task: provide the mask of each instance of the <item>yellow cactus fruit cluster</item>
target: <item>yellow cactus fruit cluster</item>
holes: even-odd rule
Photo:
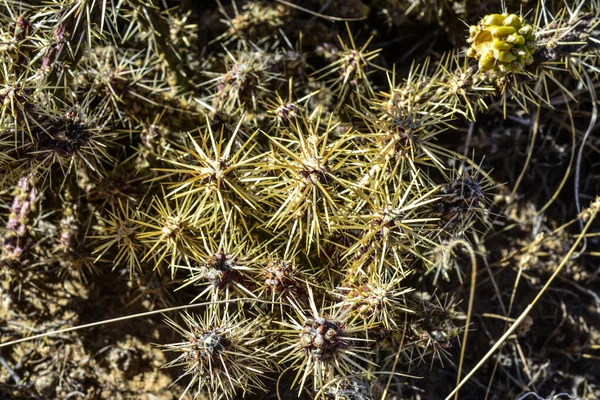
[[[479,71],[489,73],[495,76],[503,76],[510,72],[517,72],[527,65],[532,64],[534,60],[532,55],[535,49],[533,26],[527,23],[525,19],[515,14],[502,13],[504,14],[490,14],[481,19],[479,23],[470,27],[470,37],[468,41],[470,47],[467,52],[467,56],[479,60]]]

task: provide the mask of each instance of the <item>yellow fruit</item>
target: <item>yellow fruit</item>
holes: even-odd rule
[[[502,76],[511,72],[516,72],[533,63],[533,54],[535,50],[533,27],[527,23],[525,19],[515,14],[502,13],[504,14],[490,14],[482,18],[478,24],[470,27],[469,31],[470,35],[468,41],[471,45],[467,51],[467,57],[478,59],[479,63],[479,70],[494,76]]]

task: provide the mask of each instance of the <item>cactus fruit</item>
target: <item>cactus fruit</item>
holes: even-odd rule
[[[502,77],[508,73],[522,71],[524,67],[534,62],[533,54],[536,48],[534,27],[523,18],[515,14],[502,13],[504,14],[491,14],[482,18],[477,25],[472,25],[469,30],[470,36],[467,41],[470,45],[467,56],[478,60],[479,71]]]

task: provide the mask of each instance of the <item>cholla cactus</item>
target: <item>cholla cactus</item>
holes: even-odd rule
[[[99,243],[93,252],[98,254],[96,261],[102,258],[113,246],[117,247],[117,252],[113,260],[114,265],[113,268],[117,268],[122,263],[126,264],[130,273],[130,278],[133,277],[133,272],[141,270],[140,259],[142,258],[140,252],[142,244],[139,239],[139,225],[136,224],[133,217],[134,212],[130,211],[130,204],[121,202],[119,198],[118,206],[114,206],[112,211],[108,212],[107,216],[98,215],[99,225],[95,227],[97,235],[88,237],[91,239],[96,239]]]
[[[195,222],[195,211],[193,200],[190,195],[183,198],[165,199],[164,194],[162,199],[156,197],[152,208],[154,214],[140,213],[140,219],[134,221],[139,227],[140,233],[136,235],[141,242],[147,245],[148,250],[144,256],[143,260],[151,259],[155,264],[155,268],[160,268],[165,260],[173,274],[175,266],[184,263],[189,264],[189,260],[198,253],[200,242],[196,234],[199,228]]]
[[[230,17],[225,9],[221,7],[220,10],[226,18],[223,21],[229,26],[228,30],[223,34],[223,38],[228,37],[244,41],[255,41],[264,40],[264,38],[274,34],[276,30],[289,21],[292,11],[293,10],[282,4],[271,6],[262,1],[251,1],[246,3],[239,9],[234,1],[234,16]]]
[[[593,284],[591,269],[581,261],[595,253],[596,234],[576,232],[566,216],[591,217],[591,211],[581,212],[578,199],[595,195],[597,84],[600,68],[600,4],[596,1],[541,1],[535,6],[507,0],[501,10],[494,2],[469,0],[219,1],[212,5],[190,0],[10,1],[0,3],[0,159],[1,291],[2,339],[2,383],[38,398],[69,398],[83,392],[90,397],[139,397],[155,388],[133,389],[99,382],[106,374],[103,350],[81,362],[91,371],[81,375],[52,364],[46,376],[64,378],[69,385],[36,378],[58,342],[93,350],[98,346],[91,336],[60,336],[49,350],[43,342],[4,353],[4,335],[16,340],[26,332],[60,328],[67,324],[137,310],[159,313],[158,306],[191,307],[201,316],[184,313],[182,325],[169,318],[166,325],[182,337],[164,347],[178,354],[168,366],[184,369],[168,395],[225,400],[263,395],[338,400],[409,398],[435,380],[442,390],[454,388],[454,373],[477,365],[489,340],[505,334],[500,325],[518,319],[524,285],[531,294],[561,260],[541,253],[569,254],[564,243],[587,241],[579,258],[569,258],[569,272],[581,282],[556,292],[555,296]],[[501,398],[519,397],[494,379],[503,376],[531,378],[517,387],[556,381],[541,375],[539,343],[551,343],[536,336],[527,353],[514,346],[527,371],[492,374],[486,396],[496,388]],[[148,317],[127,334],[148,342],[168,342],[173,333]],[[146,364],[120,383],[165,381],[147,373],[161,374],[146,353],[130,365]],[[475,330],[489,335],[469,348]],[[577,191],[574,211],[565,187]],[[533,261],[553,260],[537,271]],[[437,391],[413,396],[444,398]],[[458,247],[465,248],[472,259],[466,262]],[[409,373],[421,376],[424,384],[402,374]],[[591,345],[583,360],[594,358]],[[119,393],[96,392],[105,386]],[[490,273],[481,278],[482,264]]]
[[[176,267],[188,271],[189,276],[184,286],[191,285],[205,287],[196,297],[196,299],[206,296],[215,301],[223,298],[227,300],[233,297],[257,297],[253,292],[256,287],[260,266],[265,263],[265,254],[260,245],[253,241],[251,237],[238,231],[236,227],[231,227],[227,224],[235,221],[229,220],[226,224],[219,229],[223,231],[213,237],[206,231],[199,232],[203,239],[203,245],[194,256],[191,265]]]
[[[366,367],[360,365],[360,361],[375,365],[367,358],[370,351],[365,345],[369,340],[358,335],[363,329],[359,326],[353,326],[353,321],[347,318],[340,307],[336,308],[331,314],[326,316],[318,311],[309,288],[310,305],[311,313],[306,315],[298,305],[293,304],[297,317],[280,324],[290,329],[282,331],[285,336],[281,343],[282,348],[273,354],[280,357],[280,363],[291,362],[291,367],[298,371],[293,384],[298,384],[300,393],[305,387],[312,388],[316,393],[322,390],[327,382],[337,376],[344,376],[356,371],[369,375]],[[306,380],[310,377],[312,384]]]
[[[396,272],[395,276],[389,278],[383,274],[371,271],[365,281],[354,282],[338,289],[342,300],[337,306],[345,308],[350,315],[363,321],[365,329],[380,327],[387,330],[393,330],[399,327],[401,318],[401,314],[414,312],[408,306],[404,297],[415,289],[408,287],[404,288],[401,284],[403,278],[400,273]]]
[[[217,136],[211,131],[210,124],[206,133],[199,133],[199,138],[189,134],[184,147],[173,144],[163,159],[170,167],[157,169],[161,173],[160,180],[169,179],[173,182],[167,184],[169,197],[174,199],[193,196],[198,197],[193,206],[194,221],[202,225],[207,224],[218,227],[220,219],[232,213],[243,225],[247,214],[260,209],[258,196],[250,190],[251,186],[266,179],[258,175],[257,160],[264,156],[256,151],[255,134],[242,144],[238,146],[241,134],[239,123],[226,140],[224,129]]]
[[[349,149],[353,134],[348,130],[341,138],[334,138],[334,132],[338,125],[331,116],[326,122],[321,119],[322,110],[318,109],[311,115],[300,118],[284,132],[282,138],[270,137],[272,159],[269,166],[277,176],[277,181],[263,181],[260,185],[266,187],[260,192],[264,199],[272,201],[277,208],[266,225],[276,230],[287,227],[290,243],[298,244],[304,242],[305,249],[315,245],[319,250],[322,245],[321,238],[331,232],[334,218],[344,216],[352,206],[350,194],[361,189],[355,182],[361,166]]]
[[[264,339],[257,330],[261,320],[255,319],[250,323],[239,314],[225,314],[219,317],[220,313],[213,309],[208,309],[204,318],[188,314],[181,315],[186,326],[181,326],[170,318],[165,321],[182,335],[183,342],[164,345],[165,350],[181,353],[178,357],[165,366],[170,367],[183,365],[185,372],[181,377],[190,376],[191,379],[182,397],[189,391],[194,391],[194,398],[206,393],[210,399],[233,399],[238,392],[243,395],[252,394],[257,390],[264,391],[266,388],[263,375],[272,369],[261,343]]]

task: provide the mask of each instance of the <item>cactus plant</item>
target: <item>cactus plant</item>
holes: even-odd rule
[[[593,324],[596,283],[591,258],[597,255],[598,188],[597,94],[600,46],[600,3],[540,0],[534,5],[446,0],[302,1],[218,1],[214,3],[169,0],[5,1],[0,6],[0,233],[1,394],[23,398],[202,398],[215,399],[255,398],[374,399],[472,397],[520,398],[531,387],[551,393],[573,388],[573,396],[597,398],[597,371],[588,367],[599,345]],[[573,306],[576,292],[589,307]],[[556,354],[570,362],[557,366]],[[590,383],[581,388],[567,380]]]

